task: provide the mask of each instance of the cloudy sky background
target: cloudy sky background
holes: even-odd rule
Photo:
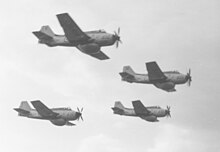
[[[0,151],[35,152],[58,152],[63,151],[86,152],[120,152],[124,151],[129,152],[137,151],[158,152],[164,151],[175,152],[192,151],[197,152],[216,151],[220,149],[220,119],[219,100],[220,96],[219,85],[220,72],[219,68],[220,62],[219,58],[220,42],[220,2],[216,0],[165,0],[141,0],[137,1],[117,0],[95,0],[91,1],[81,0],[64,0],[60,1],[46,0],[37,1],[31,0],[9,0],[0,4],[0,16],[1,20],[0,29],[0,93],[0,113],[1,117],[0,134]],[[37,39],[31,32],[39,29],[43,25],[49,25],[57,35],[63,33],[55,14],[68,12],[77,23],[83,31],[103,29],[111,33],[121,26],[121,38],[123,42],[117,50],[114,46],[101,48],[111,59],[106,61],[99,61],[80,52],[75,48],[56,47],[52,48],[37,43]],[[162,70],[177,70],[183,73],[187,73],[188,69],[192,68],[192,84],[190,88],[185,85],[176,86],[177,92],[169,94],[150,85],[132,84],[121,81],[119,73],[124,65],[130,65],[137,73],[146,73],[145,61],[157,61]],[[49,107],[60,107],[69,106],[73,109],[84,107],[83,115],[84,122],[79,121],[75,127],[58,127],[53,125],[48,121],[33,120],[16,116],[18,114],[12,109],[18,107],[21,101],[29,101],[38,99],[42,101]],[[111,108],[116,100],[121,100],[126,107],[132,107],[131,101],[139,99],[147,106],[158,105],[162,107],[171,106],[172,119],[162,118],[159,123],[150,123],[137,118],[125,117],[112,114]]]

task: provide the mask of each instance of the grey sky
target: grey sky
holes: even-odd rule
[[[220,139],[220,121],[219,100],[220,96],[219,81],[220,20],[220,2],[216,0],[165,0],[142,0],[136,1],[98,0],[88,1],[84,0],[72,1],[64,0],[60,1],[44,0],[39,1],[29,0],[9,0],[2,3],[0,7],[1,22],[0,27],[1,40],[0,49],[0,101],[1,124],[0,129],[0,151],[36,152],[61,151],[88,152],[120,152],[124,151],[129,152],[138,151],[157,152],[161,151],[180,152],[192,151],[197,152],[216,151],[220,149],[219,143]],[[83,30],[104,29],[108,32],[112,32],[121,26],[121,38],[123,42],[117,50],[114,46],[101,49],[112,59],[105,61],[99,61],[81,53],[75,48],[56,47],[52,48],[37,43],[37,39],[31,32],[39,29],[43,25],[50,25],[54,32],[59,34],[63,33],[55,15],[64,12],[68,12]],[[157,61],[162,70],[177,70],[185,74],[190,67],[192,71],[192,84],[190,88],[185,85],[175,87],[178,91],[174,93],[168,93],[149,85],[131,84],[122,82],[119,73],[124,65],[131,65],[136,72],[146,73],[145,61]],[[84,106],[84,122],[77,122],[77,127],[58,127],[53,125],[48,121],[41,121],[18,117],[13,108],[18,107],[22,100],[29,101],[39,99],[50,107],[56,107],[69,106],[73,109]],[[164,107],[170,104],[172,119],[160,119],[160,123],[150,123],[137,118],[124,117],[112,114],[111,108],[116,100],[121,100],[126,107],[132,107],[131,100],[140,99],[146,106],[157,105]]]

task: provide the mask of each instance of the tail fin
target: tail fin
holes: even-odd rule
[[[55,35],[51,28],[47,25],[48,26],[42,26],[40,32],[41,32],[51,37],[55,37],[53,36]]]
[[[120,101],[116,101],[114,107],[112,109],[115,115],[116,114],[123,115],[124,113],[124,107]]]
[[[14,108],[14,110],[16,110],[19,114],[19,116],[25,115],[30,113],[31,109],[32,110],[30,106],[27,101],[22,101],[19,107],[20,108]]]
[[[27,101],[22,101],[19,107],[19,108],[27,111],[31,111],[31,108]]]
[[[135,73],[130,66],[124,66],[123,68],[123,72],[125,72],[131,75],[135,75]]]
[[[37,31],[31,32],[41,41],[39,42],[43,41],[47,41],[52,40],[55,35],[49,26],[42,26],[40,31]]]
[[[124,107],[120,101],[116,101],[114,106],[115,108],[124,109]]]

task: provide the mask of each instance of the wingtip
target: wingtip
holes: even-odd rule
[[[20,108],[14,108],[12,109],[18,112],[18,109]]]
[[[139,100],[135,100],[133,101],[131,102],[133,103],[142,102]]]
[[[34,31],[32,32],[36,37],[39,32],[40,31],[38,31]]]
[[[62,13],[56,14],[57,17],[65,15],[69,15],[69,14],[65,12],[66,13]]]
[[[42,102],[39,100],[32,100],[34,101],[29,101],[33,104],[34,104],[38,102]]]
[[[155,61],[151,61],[149,62],[145,62],[146,65],[153,64],[157,64],[157,62]]]

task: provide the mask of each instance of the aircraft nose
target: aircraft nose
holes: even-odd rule
[[[81,115],[81,113],[80,112],[76,112],[76,117],[78,120]]]
[[[113,36],[112,34],[112,38],[116,41],[120,41],[120,36],[114,34]]]
[[[170,106],[167,106],[167,110],[166,108],[165,113],[167,117],[171,117],[170,110]]]
[[[80,111],[78,107],[77,106],[76,118],[78,121],[81,117],[82,122],[83,121],[82,114],[83,109],[82,107]]]

